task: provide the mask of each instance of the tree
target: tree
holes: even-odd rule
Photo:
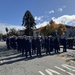
[[[40,30],[41,35],[42,35],[46,36],[50,34],[50,25],[48,23],[45,27],[41,27]]]
[[[7,27],[5,28],[6,32],[8,32],[8,28]]]
[[[59,24],[55,23],[52,19],[50,22],[50,31],[53,35],[57,29],[57,34],[59,35],[63,35],[65,33],[66,29],[65,25],[63,24]]]
[[[54,36],[55,34],[55,30],[57,30],[57,24],[52,20],[49,22],[50,26],[50,34]]]
[[[0,41],[2,38],[3,34],[1,32],[0,35]]]
[[[22,26],[24,26],[26,28],[25,33],[25,34],[29,36],[32,35],[33,35],[33,28],[34,28],[36,24],[34,18],[29,10],[27,10],[24,15],[23,18],[22,22]]]
[[[41,35],[47,36],[45,35],[51,35],[55,36],[56,34],[56,30],[58,35],[63,35],[65,33],[66,29],[65,25],[61,24],[58,24],[53,21],[52,19],[49,23],[49,25],[48,23],[45,27],[41,27],[40,30]]]
[[[8,36],[8,28],[6,26],[5,30]]]
[[[58,29],[58,35],[62,35],[66,32],[66,28],[65,25],[61,24],[60,25]]]
[[[17,30],[13,28],[12,27],[9,31],[8,35],[10,36],[14,35],[18,36]]]

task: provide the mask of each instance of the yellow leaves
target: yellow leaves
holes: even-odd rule
[[[65,25],[61,24],[60,25],[58,29],[58,31],[59,35],[63,35],[63,34],[66,30],[66,29]]]
[[[44,35],[47,35],[52,34],[56,31],[54,30],[58,30],[58,35],[62,35],[66,30],[66,29],[65,25],[61,24],[56,24],[52,19],[49,24],[48,23],[45,27],[41,27],[40,29],[40,33]]]
[[[50,27],[50,25],[48,23],[46,26],[47,31]]]

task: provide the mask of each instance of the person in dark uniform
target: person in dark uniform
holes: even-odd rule
[[[42,49],[46,50],[45,49],[45,39],[43,35],[41,38],[42,43],[41,41],[42,47]]]
[[[67,41],[65,36],[62,40],[63,44],[63,52],[66,52],[67,50],[66,51]]]
[[[24,55],[26,44],[25,40],[26,42],[25,37],[26,36],[22,36],[21,41],[21,43],[22,55]]]
[[[16,49],[16,36],[13,36],[13,49]]]
[[[7,49],[10,49],[10,38],[8,36],[6,40]]]
[[[18,36],[17,41],[16,39],[17,45],[17,49],[20,53],[21,51],[21,36]]]
[[[35,54],[36,52],[36,38],[34,36],[32,39],[32,54]]]
[[[57,35],[54,40],[54,45],[55,53],[59,53],[59,41],[57,37]]]
[[[11,36],[10,39],[10,47],[13,48],[13,36]]]
[[[51,35],[50,40],[50,52],[54,51],[53,50],[53,37]]]
[[[31,54],[31,45],[29,37],[26,36],[25,40],[26,39],[25,41],[26,47],[25,53],[26,51],[26,59],[28,55],[27,53],[29,52],[30,57],[32,57]]]
[[[39,53],[40,56],[41,54],[41,41],[40,37],[38,37],[37,36],[36,41],[37,53],[37,57]]]
[[[49,44],[49,39],[46,35],[45,40],[45,44],[46,48],[45,46],[46,50],[46,54],[49,53],[50,55]]]

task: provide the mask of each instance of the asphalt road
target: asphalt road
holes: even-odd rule
[[[13,50],[8,50],[10,51],[5,50],[4,53],[4,57],[3,55],[1,56],[0,57],[0,75],[75,75],[75,62],[67,61],[70,60],[66,58],[68,57],[64,58],[66,57],[63,58],[63,57],[58,58],[60,57],[58,56],[65,55],[68,53],[69,53],[69,52],[58,54],[51,55],[47,55],[44,53],[43,52],[41,57],[36,57],[36,55],[35,55],[31,58],[27,58],[27,59],[23,56],[21,56],[21,53],[17,53],[15,49],[15,51]],[[12,55],[6,55],[10,53]],[[61,51],[62,53],[62,48]],[[12,53],[15,52],[14,54]]]

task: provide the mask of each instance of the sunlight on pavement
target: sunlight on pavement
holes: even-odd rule
[[[58,56],[56,57],[67,61],[69,61],[75,63],[75,61],[72,59],[62,56]]]

